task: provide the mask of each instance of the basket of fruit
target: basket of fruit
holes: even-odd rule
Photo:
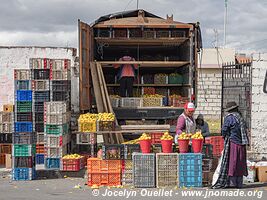
[[[155,74],[154,79],[154,84],[167,84],[168,82],[168,75],[166,74],[161,73],[159,74]]]
[[[139,137],[139,142],[142,153],[150,153],[151,149],[151,138],[149,134],[145,133],[144,132],[140,138]]]
[[[163,96],[161,95],[156,94],[154,95],[143,95],[143,107],[162,107],[163,105]]]
[[[80,115],[79,119],[78,120],[78,128],[79,132],[96,132],[97,127],[96,123],[98,116],[97,114],[87,113],[88,114],[84,114]]]
[[[100,113],[98,114],[97,129],[99,131],[114,131],[115,129],[115,117],[113,113]]]
[[[62,171],[79,171],[84,168],[85,164],[85,160],[84,156],[81,156],[77,154],[71,154],[69,155],[65,155],[62,159]]]
[[[190,134],[186,134],[184,131],[181,135],[180,133],[178,140],[179,150],[180,153],[188,153],[189,149],[189,143],[191,135]]]
[[[162,152],[165,153],[172,153],[173,147],[172,149],[173,138],[170,134],[169,136],[169,132],[165,132],[161,138]]]
[[[204,139],[200,131],[197,132],[193,135],[192,135],[191,139],[192,137],[192,149],[194,153],[201,153],[202,151]]]

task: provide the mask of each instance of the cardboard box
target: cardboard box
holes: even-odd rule
[[[11,154],[6,154],[6,161],[5,166],[6,164],[6,169],[11,169],[12,167],[12,158]]]
[[[13,112],[14,110],[14,105],[10,104],[5,104],[7,105],[3,105],[3,111],[6,112]]]
[[[258,178],[259,182],[267,182],[267,166],[259,166],[257,167],[258,173]]]

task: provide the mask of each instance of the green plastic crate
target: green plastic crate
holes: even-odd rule
[[[176,75],[169,75],[168,79],[168,83],[171,84],[183,84],[183,76],[179,74],[174,74]]]
[[[18,157],[31,156],[35,155],[36,153],[36,145],[30,145],[18,144],[14,144],[12,150],[12,156]]]
[[[46,134],[61,135],[67,134],[69,131],[69,124],[58,125],[54,125],[46,124],[45,127],[45,132]]]
[[[16,108],[16,112],[32,112],[32,102],[28,101],[27,102],[25,101],[18,101],[17,104]]]

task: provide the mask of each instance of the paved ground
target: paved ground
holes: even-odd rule
[[[176,189],[172,188],[166,189],[144,189],[122,188],[101,188],[98,190],[93,190],[85,185],[85,179],[81,178],[50,179],[48,180],[22,181],[11,182],[9,177],[8,176],[0,178],[0,200],[72,200],[82,200],[84,199],[89,200],[93,199],[94,200],[132,199],[138,199],[136,200],[145,199],[151,200],[160,199],[177,199],[181,198],[186,199],[207,199],[205,198],[220,200],[231,199],[240,200],[262,199],[267,200],[267,184],[250,184],[241,190],[212,190],[207,188],[197,189]],[[228,197],[222,196],[221,192],[227,192]],[[240,196],[242,192],[247,196]],[[76,186],[80,184],[80,188]],[[107,192],[109,196],[105,196]],[[207,194],[214,195],[209,197],[210,196]],[[193,195],[190,197],[187,195]],[[185,197],[186,193],[187,197]],[[184,192],[191,192],[189,193]]]

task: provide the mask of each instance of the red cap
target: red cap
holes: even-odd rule
[[[193,103],[189,102],[185,104],[184,107],[186,109],[189,111],[195,111],[195,107]]]

